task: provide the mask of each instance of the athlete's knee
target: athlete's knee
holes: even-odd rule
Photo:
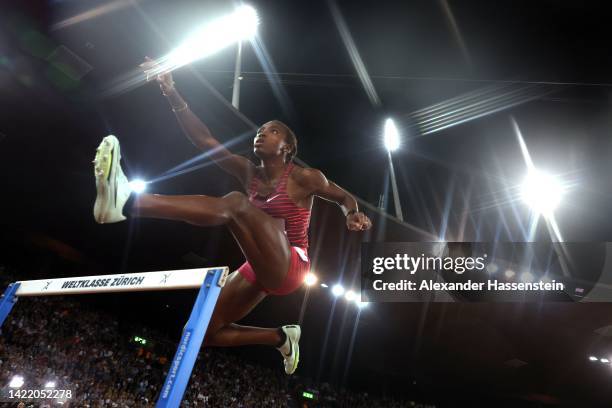
[[[244,193],[235,191],[228,194],[223,197],[232,216],[239,216],[247,213],[251,205],[247,196]]]
[[[218,323],[211,321],[211,323],[208,328],[205,335],[204,340],[204,345],[207,346],[214,346],[218,345],[218,333],[223,326],[223,324],[222,323]]]
[[[219,343],[216,340],[217,334],[216,332],[212,332],[212,333],[207,332],[204,339],[204,346],[215,346]]]

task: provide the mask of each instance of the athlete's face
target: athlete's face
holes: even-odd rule
[[[253,145],[255,155],[260,159],[277,156],[283,156],[291,150],[291,146],[286,143],[286,137],[284,128],[274,121],[263,124],[258,130]]]

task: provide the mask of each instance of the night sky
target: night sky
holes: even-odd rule
[[[370,233],[348,233],[340,210],[317,199],[310,232],[313,267],[324,282],[359,285],[359,242],[445,240],[524,242],[529,213],[515,192],[527,169],[512,124],[517,123],[536,167],[559,176],[569,186],[555,217],[565,241],[612,241],[612,159],[611,119],[612,57],[609,48],[609,13],[601,2],[517,1],[442,1],[251,2],[261,17],[258,35],[267,57],[264,65],[250,44],[244,46],[240,115],[230,108],[235,52],[235,46],[174,72],[176,86],[195,112],[222,142],[236,141],[231,150],[251,157],[252,127],[275,118],[292,126],[299,140],[298,158],[376,208],[383,193],[384,211],[366,210],[376,224]],[[69,18],[118,1],[26,1],[0,3],[0,242],[0,262],[23,266],[20,279],[145,271],[242,264],[240,251],[224,228],[203,229],[177,223],[142,219],[114,225],[98,226],[92,216],[95,187],[91,161],[101,138],[112,133],[120,139],[127,175],[157,181],[147,187],[155,193],[223,195],[241,186],[205,159],[186,163],[200,154],[182,134],[171,111],[155,83],[115,92],[109,91],[148,56],[155,58],[166,53],[197,25],[232,9],[232,2],[142,0],[78,22]],[[593,351],[611,352],[612,344],[592,331],[611,323],[610,304],[374,304],[361,314],[353,354],[347,354],[356,315],[355,307],[334,301],[322,288],[310,294],[304,326],[301,374],[363,389],[386,387],[391,393],[404,390],[431,395],[451,390],[465,396],[477,388],[482,393],[535,400],[550,398],[583,407],[611,403],[610,373],[592,369],[584,357]],[[147,323],[178,337],[192,298],[190,293],[121,295],[100,295],[86,301],[116,313],[118,318]],[[302,289],[288,297],[267,299],[246,321],[260,325],[277,325],[297,319],[304,296]],[[405,225],[381,214],[395,214],[390,192],[387,154],[382,143],[383,121],[392,116],[399,126],[403,145],[393,155]],[[337,6],[370,78],[376,101],[365,89],[332,15]],[[432,106],[447,103],[448,127],[428,133],[416,111],[432,112]],[[273,365],[275,351],[245,348],[245,354]],[[521,369],[510,369],[504,363],[515,358],[529,363]],[[535,232],[534,240],[550,240],[546,227]],[[177,176],[176,168],[198,168]],[[467,116],[451,116],[461,106]]]

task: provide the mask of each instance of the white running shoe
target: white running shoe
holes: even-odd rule
[[[96,200],[94,206],[94,218],[99,224],[120,222],[126,219],[122,212],[124,206],[130,195],[131,191],[128,181],[121,168],[120,163],[121,156],[119,142],[115,136],[110,135],[104,138],[97,149],[94,161],[94,170],[96,182],[97,194]]]
[[[281,328],[286,336],[286,342],[280,347],[278,349],[284,357],[284,366],[286,374],[293,374],[298,366],[299,358],[299,341],[301,334],[301,329],[299,325],[286,325]]]

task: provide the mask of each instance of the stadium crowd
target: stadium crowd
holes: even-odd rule
[[[43,389],[53,381],[55,390],[71,390],[73,398],[46,403],[26,401],[19,406],[17,401],[8,406],[37,407],[152,407],[157,399],[173,354],[173,343],[162,334],[148,328],[147,337],[158,339],[154,349],[135,344],[130,333],[122,332],[117,320],[104,312],[86,309],[73,297],[37,297],[20,299],[1,329],[0,340],[0,387],[6,392],[13,377],[18,374],[24,378],[23,389]],[[415,407],[414,403],[378,398],[367,394],[335,389],[327,384],[317,387],[317,401],[301,401],[298,395],[299,386],[281,371],[246,362],[238,356],[219,349],[202,349],[197,363],[181,407],[349,407],[353,408],[400,407]],[[3,290],[9,282],[6,271],[0,268],[0,286]]]

